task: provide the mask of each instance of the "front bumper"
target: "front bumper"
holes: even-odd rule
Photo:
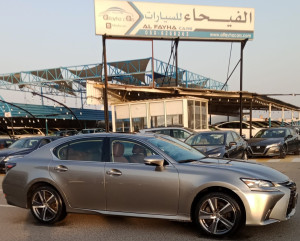
[[[246,211],[246,225],[266,225],[271,223],[283,221],[287,220],[293,216],[296,211],[296,207],[298,196],[295,183],[287,182],[288,183],[283,183],[278,187],[276,192],[264,192],[252,191],[248,193],[244,196],[246,203],[245,207]]]
[[[281,146],[275,147],[271,147],[259,146],[259,148],[256,147],[258,146],[248,146],[247,151],[249,157],[253,157],[268,156],[272,157],[275,156],[279,156],[281,151]]]

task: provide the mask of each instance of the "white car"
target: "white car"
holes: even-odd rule
[[[143,134],[150,133],[154,133],[167,135],[173,137],[182,141],[184,141],[190,136],[193,134],[197,133],[191,129],[183,127],[158,127],[156,128],[151,128],[139,130],[139,132]]]
[[[43,129],[38,128],[28,127],[8,127],[7,130],[10,136],[16,139],[27,137],[41,136],[45,136],[45,133],[41,130]]]
[[[240,122],[238,121],[232,121],[228,122],[224,122],[213,125],[213,127],[214,127],[219,130],[231,130],[237,132],[239,135],[240,131]],[[242,136],[246,137],[245,138],[245,139],[249,139],[251,138],[250,133],[250,124],[246,122],[242,122]],[[254,123],[252,123],[252,136],[253,136],[259,131],[264,128],[260,127]]]

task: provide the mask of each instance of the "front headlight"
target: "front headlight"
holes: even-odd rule
[[[277,189],[275,188],[277,185],[269,181],[257,179],[248,179],[242,178],[241,180],[253,191],[277,191]]]
[[[208,157],[220,157],[221,153],[211,153],[213,154],[208,154]]]
[[[277,144],[272,144],[265,147],[268,148],[279,147],[280,145],[280,143],[275,143]]]

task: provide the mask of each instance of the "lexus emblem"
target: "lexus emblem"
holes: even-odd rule
[[[255,147],[258,149],[260,149],[260,146]]]

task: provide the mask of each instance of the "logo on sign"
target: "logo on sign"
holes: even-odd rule
[[[121,8],[116,7],[112,7],[110,8],[109,8],[105,11],[98,14],[98,16],[103,16],[103,20],[108,21],[134,21],[133,16],[133,14]]]

